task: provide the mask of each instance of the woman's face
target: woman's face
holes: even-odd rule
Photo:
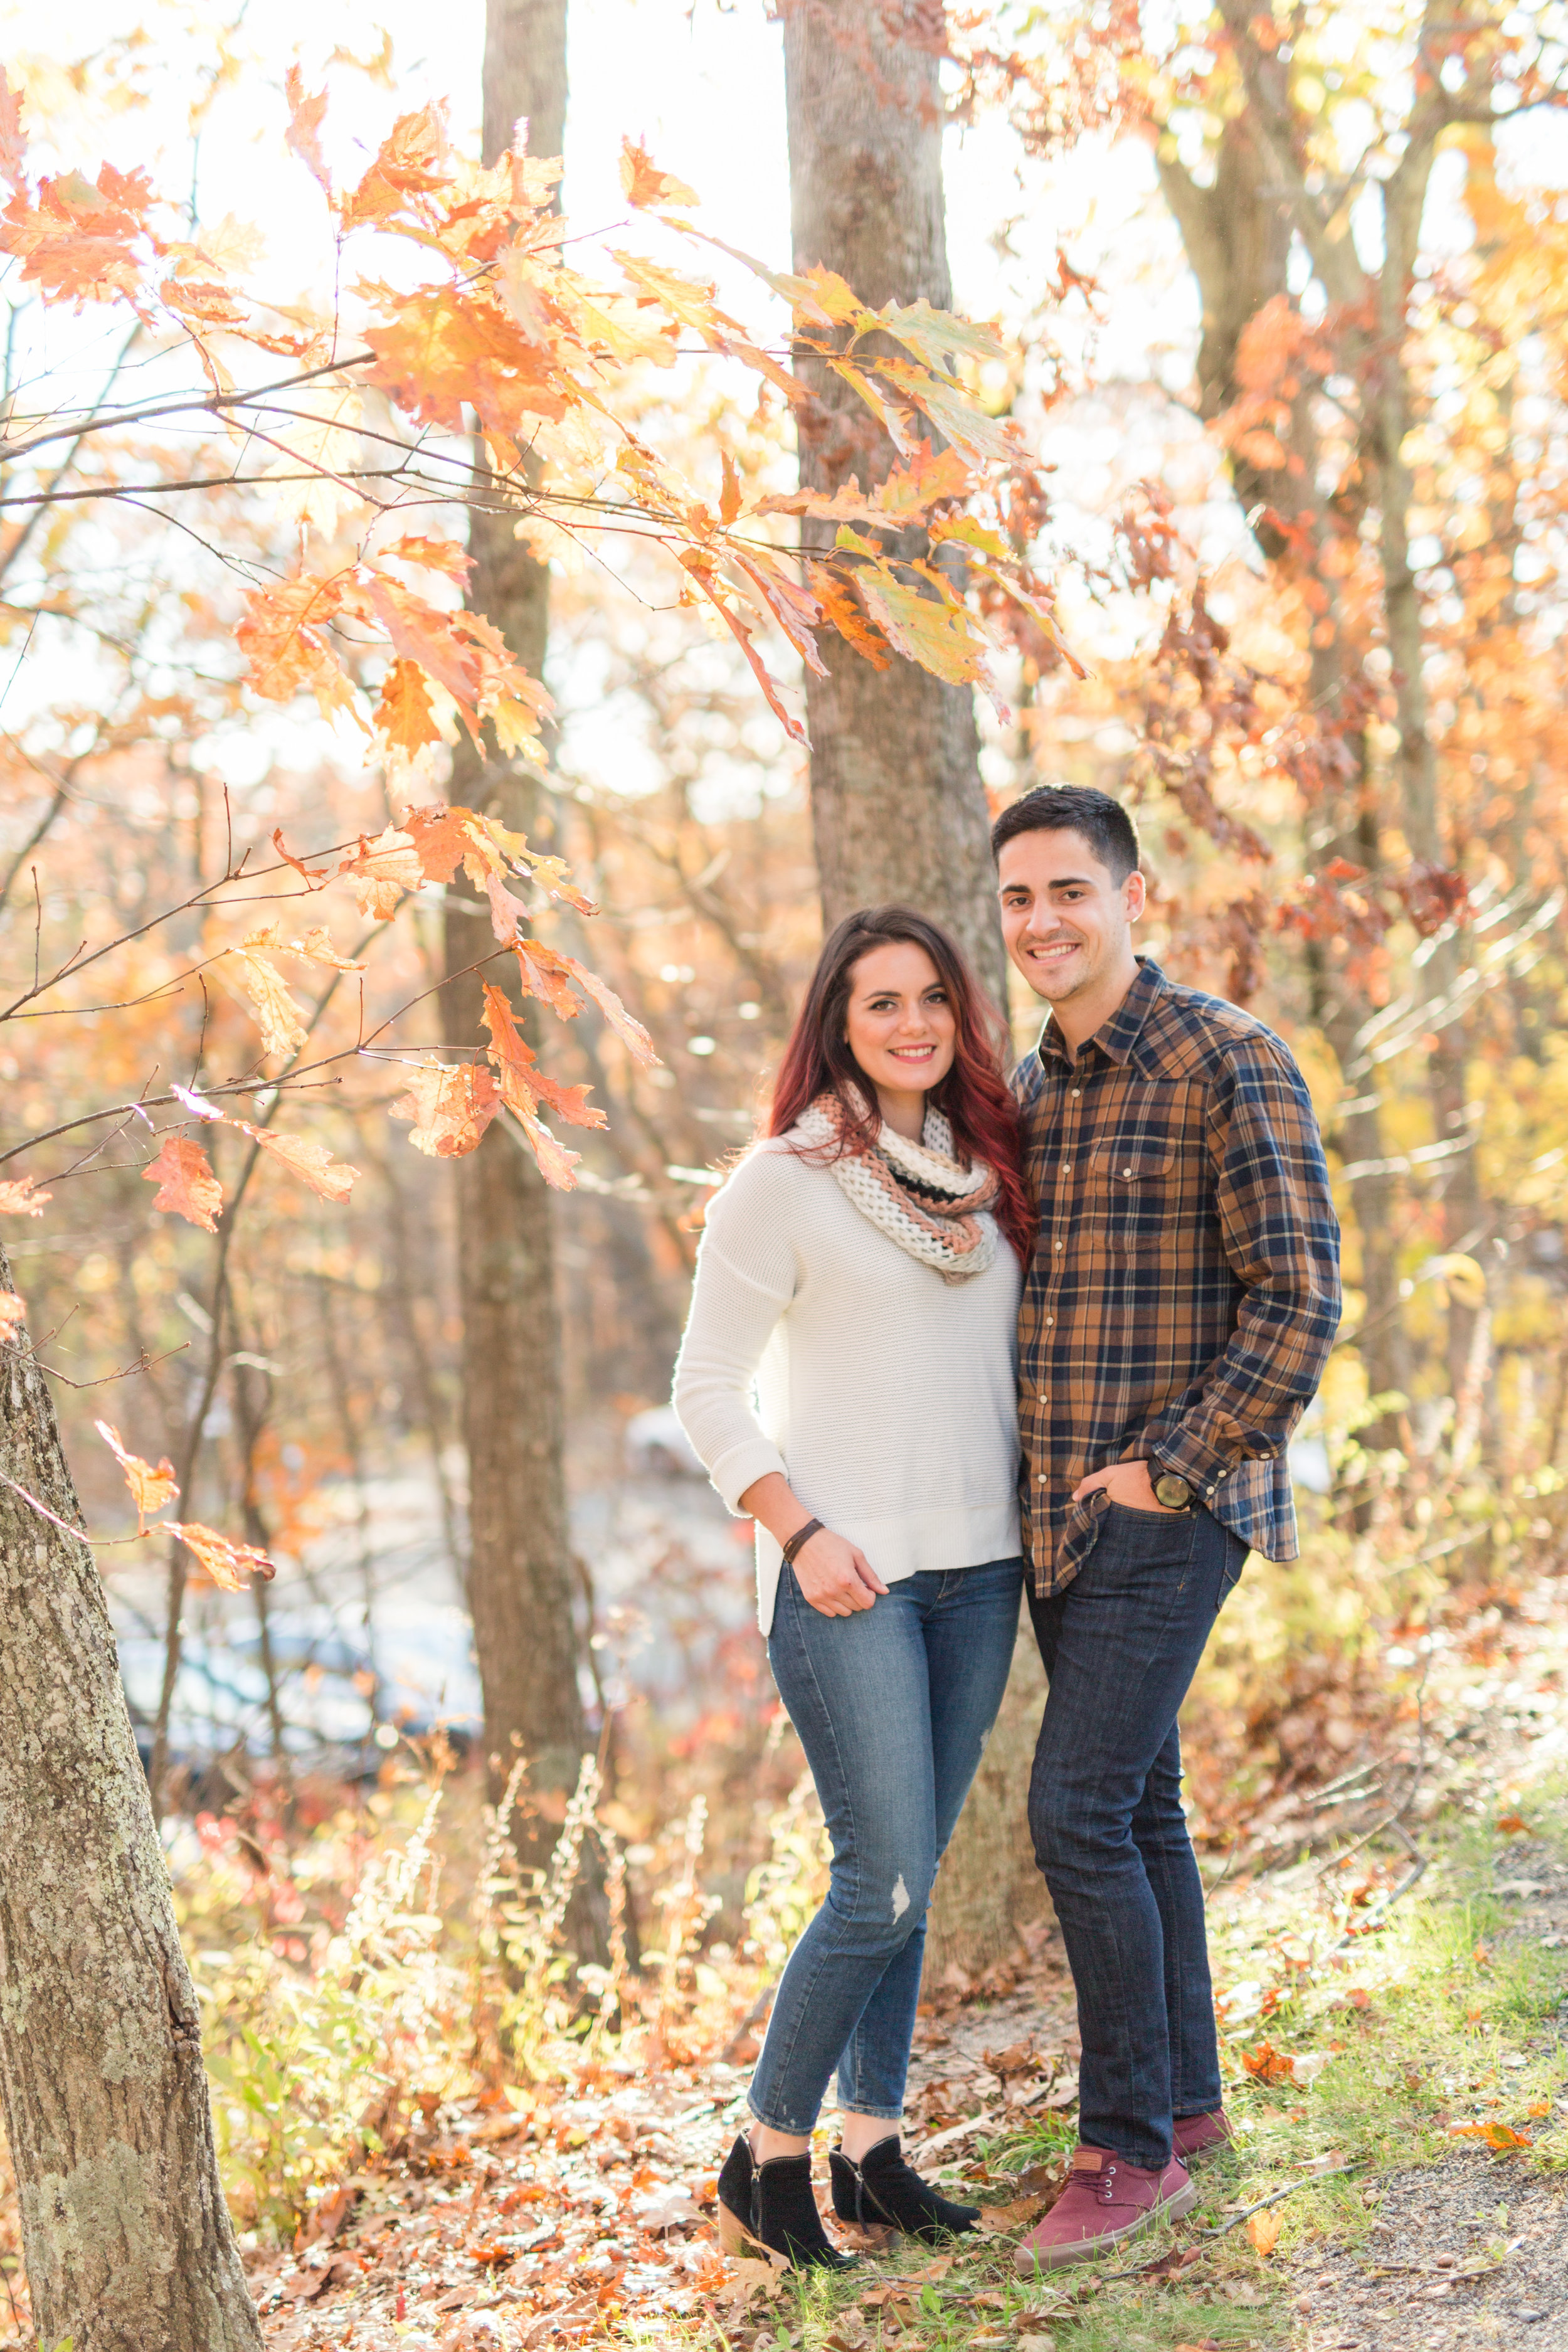
[[[858,1066],[877,1090],[886,1116],[889,1100],[923,1095],[941,1082],[953,1066],[957,1016],[934,962],[923,948],[910,942],[894,941],[871,949],[852,967],[846,1020],[847,1040]]]

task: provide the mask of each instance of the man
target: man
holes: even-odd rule
[[[1339,1321],[1338,1230],[1310,1093],[1288,1048],[1259,1022],[1226,1002],[1173,983],[1131,944],[1146,900],[1134,825],[1119,803],[1092,789],[1043,787],[1004,811],[992,833],[1008,954],[1049,1010],[1038,1046],[1017,1072],[1028,1172],[1039,1209],[1038,1243],[1021,1301],[1019,1367],[1025,1541],[1031,1564],[1030,1612],[1050,1685],[1028,1793],[1031,1836],[1053,1899],[1077,1990],[1081,2036],[1080,2144],[1062,2198],[1016,2250],[1023,2272],[1100,2257],[1162,2212],[1179,2216],[1196,2201],[1187,2161],[1230,2134],[1223,2110],[1202,1888],[1181,1802],[1177,1716],[1210,1632],[1250,1549],[1288,1560],[1299,1552],[1285,1447],[1321,1377]]]

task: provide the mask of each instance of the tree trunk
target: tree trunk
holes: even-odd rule
[[[937,1985],[952,1971],[971,1979],[1016,1949],[1020,1926],[1047,1916],[1049,1900],[1036,1864],[1026,1815],[1027,1789],[1047,1690],[1046,1677],[1026,1612],[1022,1619],[1007,1689],[955,1838],[940,1867],[928,1929],[924,1980]]]
[[[807,679],[813,829],[826,925],[864,905],[900,899],[940,920],[960,939],[999,1006],[1005,1003],[1005,983],[973,696],[900,660],[881,674],[847,646],[825,651],[829,675]],[[951,308],[942,161],[942,104],[935,55],[914,43],[925,9],[908,0],[785,0],[784,22],[795,268],[823,265],[839,273],[868,304],[926,300]],[[974,1973],[1012,1946],[1016,1925],[1043,1915],[1047,1903],[1024,1827],[1025,1800],[1044,1683],[1026,1664],[1015,1680],[937,1885],[927,1966]],[[868,488],[889,470],[893,448],[862,406],[822,362],[800,361],[817,404],[798,425],[802,486],[830,494],[853,476]],[[910,38],[896,37],[900,7]],[[900,551],[921,552],[912,537]]]
[[[563,1457],[562,1357],[552,1195],[506,1118],[493,1124],[478,1151],[458,1161],[458,1279],[462,1320],[462,1417],[469,1480],[469,1600],[484,1701],[486,1749],[497,1794],[519,1745],[527,1756],[535,1817],[519,1814],[519,1843],[527,1862],[542,1860],[579,1769],[587,1738],[578,1676],[580,1651]],[[489,0],[484,62],[483,154],[488,164],[512,145],[521,119],[530,153],[549,159],[562,152],[566,100],[566,0]],[[548,632],[549,573],[515,538],[511,512],[471,511],[469,601],[500,629],[516,656],[534,677],[542,676]],[[479,977],[469,969],[495,953],[490,919],[451,902],[469,893],[459,877],[446,912],[445,1032],[452,1050],[471,1055],[481,1044]],[[454,758],[453,796],[538,839],[544,797],[531,769],[505,756],[487,757],[464,740]],[[488,965],[485,977],[510,992],[522,1026],[539,1042],[513,988],[510,963]]]
[[[46,1382],[25,1341],[5,1348],[0,1550],[0,2090],[19,2200],[34,2324],[41,2347],[73,2340],[77,2352],[258,2352],[262,2339],[219,2183],[200,2046],[198,2006],[178,1937],[165,1865],[130,1722],[100,1580],[89,1546],[66,1531],[81,1518]],[[20,1498],[19,1486],[53,1514],[57,1526]],[[10,1287],[9,1269],[0,1251],[0,1286]]]
[[[1159,157],[1159,176],[1200,292],[1204,325],[1196,368],[1202,414],[1210,421],[1224,415],[1243,394],[1237,366],[1244,331],[1269,301],[1288,294],[1289,212],[1270,183],[1270,165],[1242,113],[1226,121],[1218,142],[1212,184],[1195,183],[1173,154]],[[1359,1349],[1373,1393],[1405,1391],[1409,1378],[1399,1290],[1396,1180],[1389,1167],[1375,1090],[1354,1074],[1358,1033],[1373,1008],[1335,977],[1320,945],[1308,954],[1312,1017],[1331,1044],[1357,1105],[1333,1123],[1354,1202],[1364,1307]],[[1233,487],[1260,551],[1269,563],[1304,564],[1326,592],[1327,639],[1314,635],[1306,704],[1326,719],[1339,709],[1347,681],[1346,650],[1337,621],[1337,586],[1321,560],[1329,546],[1318,491],[1320,455],[1310,390],[1292,402],[1287,461],[1269,467],[1232,453]],[[1375,870],[1382,863],[1381,827],[1366,773],[1364,734],[1347,738],[1354,775],[1338,790],[1324,783],[1308,856],[1312,865],[1339,856]],[[1385,1417],[1371,1441],[1390,1447],[1399,1442],[1395,1423]]]
[[[812,818],[826,923],[868,903],[900,899],[944,922],[961,940],[998,1004],[1005,1003],[1005,977],[973,696],[900,660],[880,673],[846,645],[824,646],[828,675],[806,679]],[[942,159],[942,105],[936,57],[912,41],[928,10],[913,0],[786,0],[783,7],[795,268],[833,268],[870,305],[926,299],[950,308]],[[803,355],[798,366],[816,402],[797,423],[801,485],[830,494],[853,477],[866,488],[889,471],[893,448],[863,405],[824,362]],[[912,37],[892,36],[901,12]],[[900,551],[921,552],[916,535]]]

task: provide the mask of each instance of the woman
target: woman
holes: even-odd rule
[[[1020,1606],[1015,1336],[1022,1255],[1032,1234],[1013,1109],[986,1003],[954,941],[918,913],[893,906],[847,917],[827,940],[779,1070],[768,1129],[710,1205],[674,1391],[679,1416],[730,1508],[757,1520],[759,1615],[776,1683],[805,1750],[832,1839],[831,1889],[784,1969],[749,2097],[754,2129],[737,2140],[719,2181],[721,2237],[733,2252],[753,2237],[800,2266],[838,2267],[849,2261],[825,2235],[811,2191],[809,2138],[835,2071],[843,2141],[830,2159],[836,2214],[929,2238],[973,2226],[978,2210],[941,2198],[902,2159],[900,2129],[931,1885],[994,1719],[1009,1671]]]

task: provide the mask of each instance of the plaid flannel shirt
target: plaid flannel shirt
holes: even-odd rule
[[[1085,1475],[1141,1457],[1189,1481],[1220,1521],[1269,1559],[1299,1556],[1286,1444],[1319,1383],[1340,1319],[1339,1233],[1320,1133],[1306,1085],[1287,1046],[1254,1018],[1226,1002],[1170,982],[1152,961],[1141,959],[1139,975],[1117,1012],[1071,1060],[1053,1020],[1016,1074],[1030,1192],[1039,1206],[1037,1250],[1025,1281],[1019,1325],[1022,1526],[1038,1594],[1065,1586],[1092,1550],[1109,1499],[1100,1488],[1075,1506],[1071,1490]]]

